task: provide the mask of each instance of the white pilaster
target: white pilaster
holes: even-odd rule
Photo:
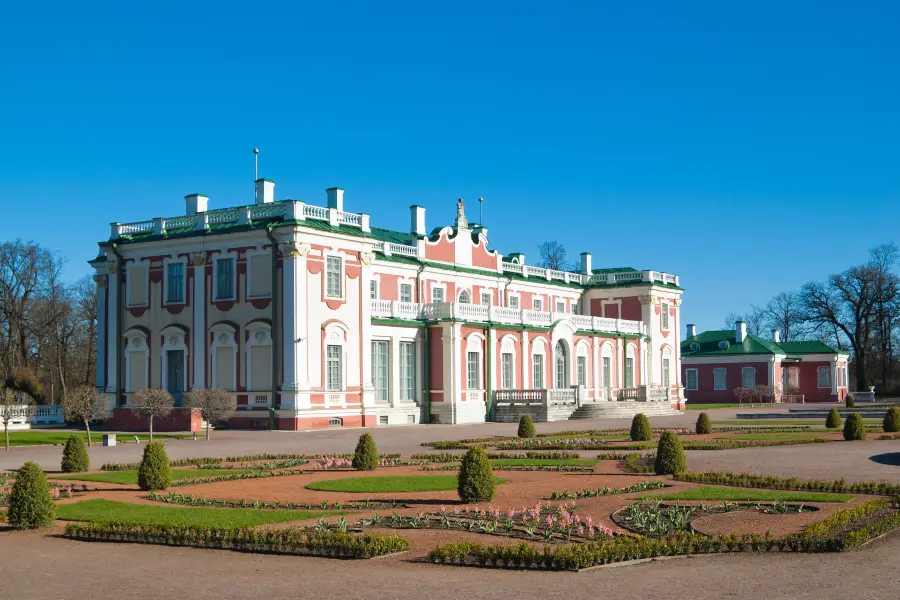
[[[492,327],[488,332],[487,348],[485,350],[485,357],[487,357],[489,352],[492,359],[490,372],[488,375],[491,384],[490,387],[492,391],[498,390],[498,378],[497,374],[499,370],[499,357],[500,355],[497,349],[497,343],[496,332]],[[485,399],[490,403],[492,399]]]
[[[114,409],[117,405],[118,401],[116,397],[117,385],[117,366],[119,359],[119,355],[122,344],[121,332],[118,331],[117,315],[119,310],[117,293],[119,289],[119,273],[121,266],[115,261],[106,263],[109,275],[108,284],[109,293],[108,298],[107,325],[107,367],[106,388],[109,410]]]
[[[374,407],[376,403],[375,391],[372,379],[372,355],[371,351],[372,329],[372,322],[370,292],[371,281],[374,274],[372,265],[374,260],[374,252],[365,251],[360,253],[361,273],[359,280],[361,288],[359,294],[361,304],[360,342],[362,346],[361,377],[362,401],[364,407]],[[392,345],[396,343],[396,349],[392,348],[393,352],[390,358],[392,372],[396,367],[396,376],[392,379],[391,394],[392,406],[399,397],[399,340],[392,338]]]
[[[306,371],[306,350],[308,343],[306,332],[306,323],[300,309],[306,298],[306,287],[305,283],[307,246],[291,241],[278,244],[283,258],[281,298],[282,320],[281,327],[282,339],[283,379],[281,385],[281,407],[285,410],[294,410],[309,408],[309,395],[298,393],[308,391],[309,387]],[[273,294],[279,290],[273,281]]]
[[[388,359],[389,370],[390,374],[389,387],[389,399],[391,407],[396,407],[400,401],[400,340],[399,335],[393,334],[390,339],[390,353]],[[371,348],[371,342],[363,345],[364,350],[363,353],[365,363],[365,348]],[[371,363],[371,351],[369,351],[369,360]],[[369,379],[371,382],[371,375]]]
[[[593,394],[594,401],[599,401],[601,392],[600,381],[601,360],[600,355],[600,343],[599,338],[595,336],[592,339],[592,370],[593,376],[592,378]]]
[[[93,277],[97,287],[97,310],[96,349],[95,364],[96,371],[95,384],[98,390],[105,390],[105,381],[107,329],[106,309],[108,288],[107,290],[108,276],[104,274],[98,274]]]
[[[193,312],[193,374],[192,389],[206,387],[206,372],[207,356],[206,341],[207,337],[206,316],[207,299],[206,294],[206,272],[207,256],[205,252],[196,252],[191,254],[191,260],[194,267],[193,276],[193,296],[192,300]]]
[[[522,354],[521,358],[522,364],[522,380],[520,388],[524,389],[530,389],[533,385],[533,378],[531,374],[531,359],[529,347],[529,335],[527,331],[522,331]]]

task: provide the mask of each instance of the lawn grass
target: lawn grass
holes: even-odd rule
[[[495,466],[594,466],[600,461],[596,459],[525,459],[490,459],[491,464]]]
[[[799,431],[795,433],[791,432],[757,433],[752,433],[722,434],[716,436],[716,439],[721,439],[725,440],[729,439],[740,440],[773,440],[796,439],[804,439],[822,437],[824,432],[817,432]],[[834,432],[840,432],[839,428],[834,430]]]
[[[800,492],[744,488],[734,488],[718,486],[702,486],[696,488],[652,496],[653,500],[688,501],[772,501],[778,500],[788,502],[846,502],[852,499],[852,495],[845,494]]]
[[[712,421],[713,425],[741,426],[746,425],[762,425],[766,426],[779,427],[795,425],[816,425],[824,427],[825,423],[825,418],[813,420],[814,419],[741,419],[721,421]],[[884,422],[880,419],[864,419],[864,424],[875,425],[880,425]]]
[[[710,410],[730,408],[742,408],[746,407],[749,408],[749,404],[731,404],[709,403],[685,403],[686,410]]]
[[[106,483],[125,484],[130,484],[137,485],[138,481],[137,471],[112,471],[96,473],[85,473],[60,476],[51,475],[51,479],[86,481]],[[199,477],[205,477],[243,473],[246,470],[234,469],[171,469],[172,480]]]
[[[382,493],[443,491],[456,490],[458,486],[457,474],[448,475],[394,476],[383,476],[337,479],[316,481],[309,484],[305,487],[310,490],[354,493]],[[506,482],[496,477],[495,482],[499,484]]]
[[[64,445],[72,435],[79,437],[87,445],[87,434],[83,431],[40,431],[31,430],[27,431],[9,431],[10,446],[51,445]],[[92,432],[91,437],[94,443],[101,443],[103,433],[116,433],[118,443],[133,442],[135,435],[142,441],[147,441],[150,437],[146,434],[133,434],[110,432]],[[184,434],[154,434],[154,439],[185,439],[191,436]]]
[[[192,525],[213,528],[224,528],[229,529],[308,519],[341,514],[341,511],[268,510],[233,508],[181,507],[142,505],[99,499],[93,499],[69,504],[61,504],[57,506],[57,518],[62,520],[81,521],[113,521],[126,523],[183,526]]]

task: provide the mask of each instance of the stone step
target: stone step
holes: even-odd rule
[[[668,403],[658,402],[643,402],[628,401],[624,402],[603,402],[584,404],[568,418],[575,419],[632,418],[635,414],[643,413],[649,416],[657,416],[680,415],[680,411],[671,408]]]

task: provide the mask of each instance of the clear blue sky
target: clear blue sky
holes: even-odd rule
[[[703,329],[720,326],[725,314],[861,261],[871,246],[896,239],[900,175],[900,4],[893,2],[623,2],[478,2],[432,3],[224,2],[78,2],[5,2],[0,19],[0,239],[22,237],[59,250],[68,260],[67,276],[82,276],[110,222],[182,214],[185,193],[207,192],[212,208],[252,202],[252,147],[261,147],[261,175],[277,180],[276,196],[324,204],[324,187],[344,186],[347,210],[370,212],[376,226],[407,229],[409,203],[424,204],[429,228],[451,222],[456,197],[467,199],[473,220],[482,195],[492,245],[504,253],[523,250],[533,263],[541,240],[559,239],[573,258],[589,249],[597,266],[630,266],[678,273],[686,289],[683,316]]]

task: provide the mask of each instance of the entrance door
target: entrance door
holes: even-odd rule
[[[176,407],[182,407],[184,388],[184,350],[167,350],[167,391],[173,396]]]

